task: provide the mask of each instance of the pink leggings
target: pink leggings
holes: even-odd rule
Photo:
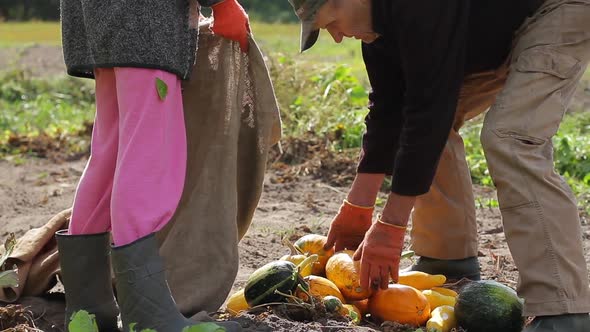
[[[69,231],[72,235],[101,233],[111,230],[116,247],[125,245],[161,229],[169,222],[178,204],[183,189],[186,166],[186,138],[180,80],[176,75],[160,70],[133,68],[106,68],[96,70],[96,113],[91,142],[91,155],[76,191]],[[168,88],[167,96],[161,101],[156,88],[156,78],[164,81]]]

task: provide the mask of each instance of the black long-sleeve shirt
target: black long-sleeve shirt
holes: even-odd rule
[[[366,118],[367,130],[363,138],[363,153],[358,169],[359,173],[384,173],[392,176],[392,191],[401,195],[415,196],[426,193],[432,183],[437,165],[451,129],[458,102],[459,92],[465,75],[497,68],[504,62],[509,54],[514,34],[528,16],[541,6],[542,0],[372,0],[373,28],[381,37],[371,44],[363,44],[363,56],[372,89],[369,98],[369,113]]]

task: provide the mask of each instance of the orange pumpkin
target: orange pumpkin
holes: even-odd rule
[[[314,234],[309,234],[302,237],[295,242],[294,245],[299,251],[305,255],[318,254],[318,261],[313,264],[312,269],[312,274],[318,276],[325,276],[325,270],[326,264],[330,257],[335,253],[333,248],[327,251],[323,249],[328,237],[320,235]]]
[[[367,314],[369,313],[369,306],[368,299],[363,299],[365,300],[355,301],[350,301],[349,304],[354,305],[360,312],[363,317]]]
[[[339,289],[344,297],[349,301],[355,301],[367,299],[371,294],[371,289],[366,289],[360,286],[360,261],[353,261],[354,251],[348,250],[344,250],[333,255],[328,261],[326,267],[326,272],[327,278],[333,282]]]
[[[430,317],[430,306],[428,301],[424,295],[418,290],[410,286],[398,284],[390,284],[387,290],[379,290],[374,293],[369,300],[369,310],[372,316],[383,321],[394,321],[403,324],[409,324],[417,326],[421,326],[425,324]]]

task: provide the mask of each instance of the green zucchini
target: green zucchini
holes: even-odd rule
[[[297,266],[291,262],[287,261],[273,261],[263,266],[254,272],[249,278],[245,287],[244,295],[249,306],[252,307],[263,304],[278,302],[285,302],[285,297],[277,292],[288,294],[296,289],[300,278],[298,274]]]
[[[328,312],[333,313],[337,313],[341,312],[343,308],[343,305],[342,301],[338,298],[334,296],[328,295],[323,298],[323,303],[327,311]]]

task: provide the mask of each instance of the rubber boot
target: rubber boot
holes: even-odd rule
[[[123,331],[128,332],[131,324],[135,324],[134,330],[152,329],[158,332],[180,332],[186,327],[199,324],[184,317],[178,310],[166,280],[164,263],[158,252],[158,243],[153,233],[128,245],[113,248],[112,253],[113,266],[115,271],[118,302],[120,306]],[[236,322],[214,322],[230,332],[242,331],[241,326]]]
[[[481,280],[479,264],[477,257],[472,257],[456,260],[447,260],[435,259],[422,256],[418,260],[414,265],[404,270],[405,271],[419,271],[431,274],[441,274],[447,276],[447,282],[457,281],[466,278],[474,281]]]
[[[522,332],[586,332],[590,331],[590,317],[588,313],[583,314],[568,314],[552,316],[540,316],[535,318],[527,328]]]
[[[118,331],[117,322],[119,311],[113,292],[110,259],[110,242],[109,233],[105,233],[86,235],[69,235],[67,230],[62,230],[55,233],[58,248],[61,272],[61,280],[64,286],[66,299],[65,326],[67,332],[72,314],[80,310],[84,310],[94,315],[100,332],[107,331]]]

